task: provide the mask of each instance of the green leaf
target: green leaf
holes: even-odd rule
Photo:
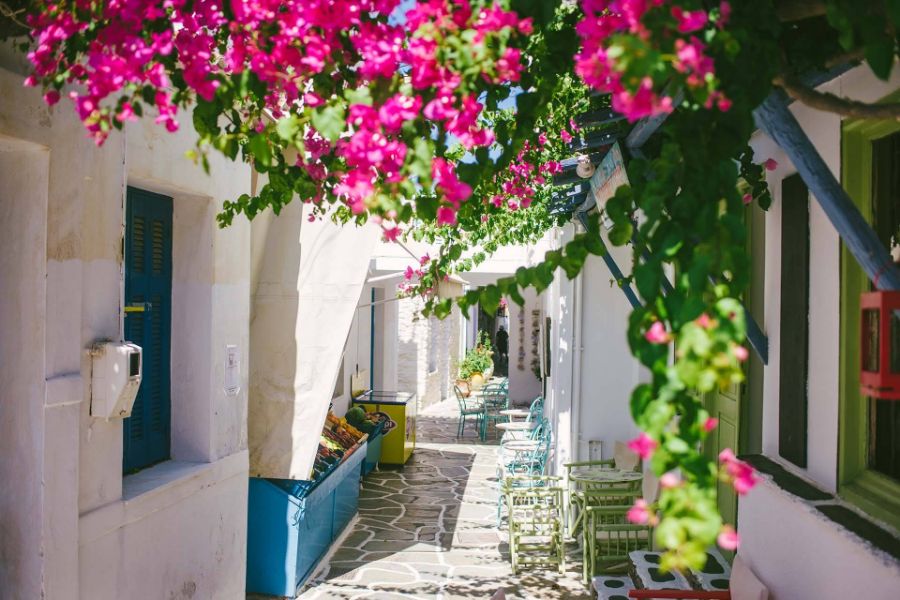
[[[268,140],[266,136],[262,134],[252,134],[249,139],[246,149],[249,154],[254,158],[258,166],[267,167],[271,164],[271,159],[272,155]]]
[[[628,243],[631,239],[633,232],[633,226],[629,221],[615,223],[611,230],[609,231],[608,236],[611,243],[616,246],[622,246]]]
[[[373,103],[371,92],[368,86],[363,86],[356,89],[348,89],[344,91],[344,96],[349,104],[361,104],[371,106]]]
[[[289,115],[277,121],[276,128],[276,132],[280,138],[291,143],[300,131],[300,119],[295,115]]]
[[[325,138],[332,142],[338,141],[337,140],[345,129],[344,110],[343,106],[330,105],[319,109],[313,110],[311,119],[314,127]]]
[[[645,301],[650,302],[654,300],[659,294],[661,281],[661,270],[658,263],[644,263],[635,267],[634,272],[634,280],[639,293]]]
[[[865,47],[865,57],[874,74],[880,79],[885,80],[889,77],[895,57],[895,47],[893,38],[885,34],[873,39],[867,40]]]
[[[483,288],[480,297],[480,302],[482,306],[487,314],[493,314],[498,309],[501,297],[499,289],[494,285],[488,285]]]

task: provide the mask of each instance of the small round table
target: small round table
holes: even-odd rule
[[[580,483],[590,484],[611,483],[624,483],[637,481],[643,479],[643,473],[631,470],[622,470],[613,468],[593,467],[579,467],[571,470],[569,474],[570,480]]]
[[[506,416],[512,419],[519,418],[526,418],[532,413],[526,409],[505,409],[500,411],[500,415]]]
[[[528,432],[535,428],[538,425],[534,422],[520,421],[518,422],[509,422],[496,424],[496,429],[506,432],[514,431],[521,432]]]

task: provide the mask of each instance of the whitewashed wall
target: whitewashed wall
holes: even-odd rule
[[[549,291],[545,305],[557,328],[554,340],[548,405],[554,420],[555,433],[558,440],[555,463],[558,472],[562,472],[561,465],[566,462],[598,458],[589,454],[589,442],[599,442],[602,458],[611,457],[615,442],[631,439],[638,431],[630,415],[629,399],[632,388],[649,378],[649,373],[631,356],[626,337],[628,317],[631,307],[622,291],[612,280],[612,276],[602,258],[591,256],[587,260],[581,274],[574,280],[568,280],[560,270]],[[607,246],[619,266],[626,274],[631,271],[631,248],[615,248],[607,240]],[[575,233],[574,224],[557,231],[558,245],[564,245]]]
[[[762,133],[755,134],[752,144],[759,162],[774,157],[779,167],[766,175],[775,200],[766,217],[765,280],[765,329],[769,339],[769,363],[764,369],[763,453],[829,492],[836,492],[838,468],[840,321],[840,238],[816,201],[810,201],[810,298],[808,468],[802,469],[778,458],[778,420],[780,345],[781,180],[797,171],[780,149]],[[887,561],[847,530],[821,517],[809,506],[767,482],[739,501],[738,526],[743,541],[740,552],[771,590],[775,599],[804,598],[841,599],[864,592],[865,598],[882,599],[895,598],[900,581],[900,568],[895,561]],[[818,112],[795,102],[790,108],[832,172],[840,179],[841,163],[841,122],[839,116]],[[888,83],[876,80],[866,67],[860,67],[822,86],[820,90],[873,102],[900,87],[897,69]]]
[[[509,336],[509,366],[508,370],[510,401],[514,404],[528,404],[538,396],[542,394],[542,382],[534,373],[532,367],[533,352],[532,343],[533,319],[533,311],[540,311],[539,320],[549,315],[546,311],[543,300],[534,289],[530,288],[523,293],[525,304],[521,307],[510,301],[508,306],[509,316],[509,324],[508,328]],[[521,362],[523,367],[519,369],[519,356],[520,348],[525,353]],[[520,333],[520,315],[522,319],[522,329]],[[538,343],[538,352],[542,351]],[[556,327],[555,319],[552,327]]]
[[[36,90],[24,89],[16,58],[0,52],[0,95],[0,244],[0,283],[5,295],[0,307],[0,387],[3,417],[0,426],[0,522],[0,595],[12,598],[237,598],[243,595],[246,527],[246,361],[248,346],[249,228],[243,220],[222,232],[212,219],[222,202],[249,190],[249,168],[213,158],[211,177],[183,158],[193,136],[189,117],[182,118],[182,133],[164,134],[149,121],[128,127],[126,134],[114,133],[102,148],[94,147],[66,101],[49,110]],[[129,184],[174,197],[172,387],[172,460],[127,477],[122,476],[122,421],[104,422],[90,417],[90,366],[87,350],[95,340],[120,338],[122,327],[124,197]],[[225,344],[237,344],[244,352],[241,395],[226,397],[222,389]]]

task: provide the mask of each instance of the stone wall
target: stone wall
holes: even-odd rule
[[[401,391],[414,391],[418,396],[420,408],[448,399],[459,359],[461,313],[456,306],[449,316],[442,320],[422,315],[423,301],[417,298],[403,298],[398,301],[399,306],[397,328],[397,389]]]

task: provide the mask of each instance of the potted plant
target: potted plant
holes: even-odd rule
[[[493,352],[489,337],[486,331],[480,331],[477,343],[475,347],[467,352],[460,364],[459,371],[459,379],[468,382],[468,387],[473,390],[478,389],[489,379],[493,372],[493,362],[491,357]]]

